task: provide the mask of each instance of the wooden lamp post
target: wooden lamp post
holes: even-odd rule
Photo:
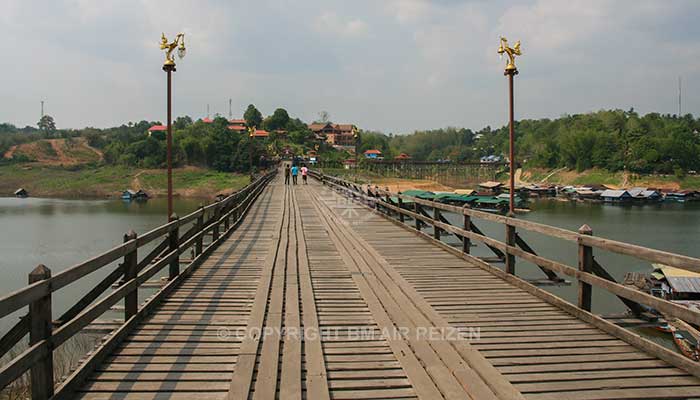
[[[172,53],[177,47],[179,58],[184,58],[186,51],[184,40],[184,34],[180,33],[176,35],[175,40],[169,43],[163,32],[161,40],[160,48],[166,51],[166,58],[162,68],[167,74],[167,192],[168,214],[169,221],[174,217],[173,206],[172,171],[172,72],[176,71],[175,64]]]
[[[517,42],[513,48],[509,47],[506,38],[501,37],[498,52],[501,56],[504,52],[508,57],[508,62],[505,68],[504,75],[508,76],[509,86],[509,160],[510,168],[509,191],[509,216],[514,216],[514,194],[515,190],[514,185],[515,163],[514,140],[514,110],[513,77],[519,73],[515,65],[515,56],[521,56],[520,41]]]

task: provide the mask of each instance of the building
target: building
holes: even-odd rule
[[[243,119],[230,119],[229,122],[228,129],[235,132],[242,133],[240,132],[244,132],[247,130],[246,125],[246,121]]]
[[[313,123],[308,125],[309,129],[315,134],[317,139],[324,140],[331,145],[348,146],[355,146],[355,141],[354,132],[357,128],[352,124],[334,124],[330,123]]]
[[[255,137],[260,137],[265,138],[269,136],[269,132],[265,130],[260,129],[256,129],[253,135]]]
[[[488,182],[483,182],[478,185],[483,190],[488,193],[499,194],[501,193],[503,186],[504,185],[500,182],[494,181],[486,181]]]
[[[147,133],[149,137],[152,136],[156,137],[161,139],[165,137],[165,132],[167,132],[167,126],[165,125],[153,125],[148,129]]]
[[[395,157],[395,160],[401,161],[410,160],[411,158],[411,156],[405,153],[400,153],[399,155]]]
[[[14,193],[15,196],[19,198],[24,198],[28,197],[28,191],[23,188],[18,188]]]
[[[149,196],[145,191],[141,190],[136,191],[134,190],[129,189],[122,192],[121,199],[130,201],[133,200],[146,200],[150,197]]]
[[[382,153],[380,150],[374,149],[369,149],[364,152],[364,154],[365,158],[370,159],[382,159]]]
[[[211,123],[214,121],[208,117],[206,117],[201,120],[204,123]]]
[[[604,202],[615,203],[624,203],[632,200],[632,197],[628,191],[624,190],[606,190],[601,193],[600,197]]]

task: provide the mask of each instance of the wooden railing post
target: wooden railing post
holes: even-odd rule
[[[433,206],[433,222],[440,222],[440,210],[437,206]],[[439,241],[440,239],[440,228],[435,224],[433,224],[433,228],[434,238]]]
[[[200,214],[197,218],[197,233],[201,233],[204,227],[204,205],[200,203]],[[204,236],[205,235],[201,234],[196,241],[195,246],[195,256],[201,255],[203,251],[203,244]]]
[[[506,245],[514,247],[516,244],[516,233],[515,226],[509,225],[506,221]],[[506,254],[506,258],[505,262],[506,272],[510,274],[515,274],[515,256],[510,253],[507,250]]]
[[[123,266],[124,272],[124,282],[126,282],[137,277],[138,253],[138,247],[135,247],[134,250],[124,256]],[[138,290],[136,287],[134,290],[126,294],[124,300],[124,322],[128,321],[131,317],[137,313],[138,309]],[[132,230],[131,230],[123,236],[124,243],[137,239],[137,234]]]
[[[416,216],[415,221],[415,229],[419,231],[421,230],[421,224],[420,226],[421,221]],[[418,203],[414,200],[413,205],[414,203],[414,213],[417,215],[415,216],[420,215]]]
[[[30,337],[29,342],[31,346],[43,340],[50,340],[52,331],[52,308],[51,291],[47,295],[36,300],[29,305],[30,331]],[[35,363],[31,368],[31,394],[32,400],[46,400],[53,396],[54,392],[53,367],[53,349],[49,348],[47,354]],[[51,278],[51,270],[43,265],[39,265],[29,274],[28,281],[31,284]]]
[[[465,236],[466,237],[463,237],[462,245],[462,249],[463,253],[469,254],[470,252],[471,242],[470,238]],[[471,231],[471,219],[470,215],[464,213],[463,218],[463,229],[466,231]]]
[[[218,222],[221,216],[220,212],[221,208],[220,209],[220,204],[217,203],[216,207],[215,205],[214,218],[215,224],[213,228],[212,238],[212,242],[218,240],[219,236],[219,222]]]
[[[403,211],[402,213],[403,207],[403,201],[401,197],[401,192],[399,192],[398,195],[398,201],[399,215],[399,219],[401,223],[404,223],[405,221],[405,217]]]
[[[579,239],[578,252],[578,269],[582,272],[592,273],[593,265],[593,255],[591,246],[582,245]],[[578,285],[578,307],[590,312],[591,311],[592,295],[592,286],[585,282],[579,280]],[[585,224],[579,228],[578,232],[583,235],[592,235],[592,231],[591,227]]]
[[[169,232],[169,253],[179,248],[179,226]],[[170,262],[169,267],[169,279],[171,280],[175,278],[179,275],[179,254]],[[172,221],[180,220],[177,214],[173,214],[170,219]]]
[[[227,213],[230,208],[227,204],[223,209],[223,211],[226,215],[226,217],[224,219],[224,232],[227,232],[230,226],[230,219],[231,215]]]
[[[391,199],[389,194],[387,190],[385,197],[385,201],[389,206],[391,203]],[[391,217],[391,209],[387,207],[386,208],[386,212],[389,217]],[[388,191],[388,187],[387,189]]]

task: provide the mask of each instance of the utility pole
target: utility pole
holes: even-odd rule
[[[229,99],[229,120],[233,119],[232,118],[232,99]]]
[[[680,75],[678,78],[678,117],[680,118],[682,114],[682,83]]]
[[[206,110],[207,118],[210,118],[210,111],[209,104],[207,104]]]
[[[44,100],[41,100],[41,118],[43,118],[44,114]]]

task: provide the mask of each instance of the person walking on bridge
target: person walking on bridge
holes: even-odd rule
[[[304,185],[308,185],[307,180],[308,169],[305,164],[303,166],[302,164],[301,170],[302,180]]]
[[[291,168],[292,181],[293,185],[296,185],[297,183],[297,177],[299,169],[298,166],[294,165]]]
[[[284,181],[285,185],[287,185],[289,184],[290,176],[290,168],[289,164],[286,164],[285,166],[284,175],[285,179]]]

